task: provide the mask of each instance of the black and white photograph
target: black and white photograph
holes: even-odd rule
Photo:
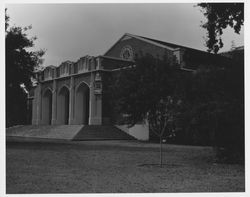
[[[161,195],[192,194],[223,196],[234,194],[240,196],[247,196],[246,173],[246,146],[245,87],[246,71],[244,30],[246,5],[244,1],[159,2],[124,2],[120,3],[110,2],[103,3],[79,2],[10,3],[6,1],[2,10],[5,15],[5,34],[4,55],[5,70],[2,70],[5,93],[4,140],[4,177],[3,195],[45,194],[49,196],[66,194],[75,195],[105,194],[116,195]]]

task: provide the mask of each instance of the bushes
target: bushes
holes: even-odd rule
[[[240,163],[244,162],[244,79],[243,64],[235,64],[228,67],[213,67],[209,69],[200,70],[193,76],[188,89],[186,90],[184,99],[187,105],[185,110],[182,115],[184,120],[182,126],[184,131],[177,136],[177,141],[183,139],[183,135],[186,137],[185,142],[197,145],[210,145],[214,146],[217,153],[217,159],[219,162],[224,161],[232,163]]]

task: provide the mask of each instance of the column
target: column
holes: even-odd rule
[[[89,101],[89,125],[93,125],[94,123],[95,106],[94,91],[94,74],[92,71],[91,73],[90,85],[89,89],[90,87],[89,98],[90,96]]]
[[[37,85],[34,91],[34,98],[32,102],[32,125],[37,125],[38,123],[38,118],[37,120],[38,111],[37,113],[38,107],[37,109],[38,99],[38,87]]]
[[[91,109],[90,118],[89,124],[96,125],[101,125],[102,123],[102,96],[101,79],[100,74],[96,73],[95,75],[94,71],[92,74],[91,72],[91,78],[90,95],[90,103]]]
[[[57,116],[56,117],[57,113],[56,115],[57,111],[57,97],[56,84],[56,80],[53,80],[53,85],[52,100],[52,117],[51,124],[54,125],[56,124]]]
[[[102,123],[102,95],[100,94],[96,95],[95,94],[96,102],[96,115],[94,121],[95,119],[95,124],[97,125],[101,125]]]
[[[38,84],[36,90],[36,119],[35,117],[34,123],[35,125],[39,125],[41,122],[41,84]]]
[[[70,125],[74,124],[74,78],[75,77],[71,76],[70,81],[70,93],[69,98],[70,96],[69,101],[69,121],[68,121]]]

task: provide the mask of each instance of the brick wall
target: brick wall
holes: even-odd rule
[[[120,58],[120,54],[123,47],[127,45],[130,45],[132,48],[134,53],[134,57],[137,56],[139,57],[148,53],[149,54],[150,54],[157,58],[158,57],[162,59],[167,55],[168,56],[173,56],[173,55],[172,51],[170,51],[161,47],[142,41],[138,39],[132,38],[124,40],[122,40],[120,41],[116,44],[107,52],[106,52],[105,56],[110,56]]]

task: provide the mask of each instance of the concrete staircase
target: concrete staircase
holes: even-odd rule
[[[24,126],[16,126],[6,129],[6,139],[9,140],[17,139],[36,140],[72,140],[76,141],[93,140],[129,140],[136,139],[119,129],[114,126],[95,126],[73,125],[26,125]]]
[[[82,129],[83,125],[25,125],[23,126],[16,126],[9,128],[6,129],[6,137],[8,138],[12,137],[27,138],[48,139],[52,139],[67,140],[72,140],[77,133]]]
[[[77,141],[86,140],[134,140],[136,139],[123,131],[114,126],[92,125],[87,125],[89,126],[84,126],[77,134],[74,138],[73,140]]]

